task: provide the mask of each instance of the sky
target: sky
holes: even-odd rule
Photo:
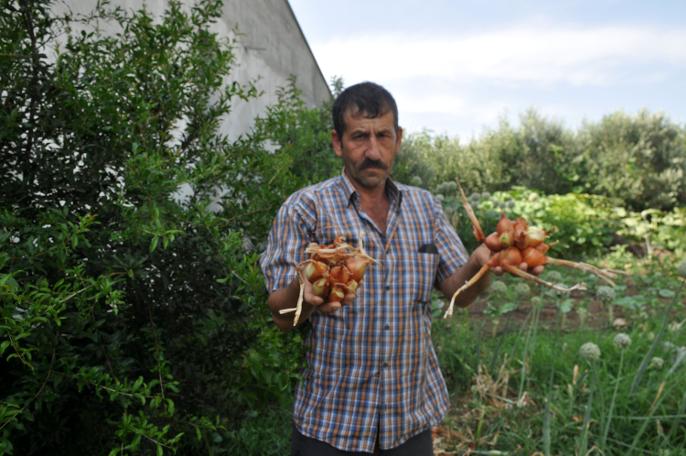
[[[393,94],[398,104],[400,125],[409,133],[427,130],[435,134],[446,134],[467,142],[497,128],[502,119],[516,126],[521,115],[530,109],[575,131],[585,122],[598,122],[606,115],[620,111],[633,116],[643,109],[655,113],[660,112],[679,125],[686,125],[686,0],[654,0],[632,1],[610,0],[480,0],[369,0],[363,1],[289,0],[291,6],[327,82],[339,76],[346,86],[367,80],[381,84]]]

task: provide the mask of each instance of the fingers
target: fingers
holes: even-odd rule
[[[545,268],[541,265],[542,266],[537,266],[527,271],[527,268],[523,267],[519,268],[530,273],[534,275],[538,276],[542,274]],[[501,266],[496,266],[491,269],[491,270],[494,274],[498,276],[503,275],[504,272]]]
[[[340,309],[341,307],[342,309],[342,303],[337,301],[332,301],[334,302],[329,302],[321,305],[317,307],[319,311],[320,312],[324,314],[329,314],[334,313]]]
[[[355,299],[356,295],[357,294],[349,292],[347,293],[346,293],[344,298],[342,302],[343,305],[348,305],[352,304],[353,300]]]
[[[346,305],[351,305],[356,297],[356,293],[347,292],[344,297],[341,301],[333,301],[325,303],[323,299],[315,295],[312,295],[311,301],[307,301],[316,307],[318,311],[324,314],[330,314],[334,313]]]
[[[304,282],[304,288],[303,300],[307,303],[314,306],[319,306],[324,303],[323,298],[319,296],[314,293],[312,283],[305,279]]]
[[[492,253],[488,247],[484,244],[482,244],[476,248],[472,254],[475,260],[479,267],[483,266],[485,264],[491,259]]]

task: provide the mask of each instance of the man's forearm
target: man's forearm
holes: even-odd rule
[[[268,305],[271,311],[273,320],[278,327],[284,331],[290,331],[293,327],[293,320],[295,316],[295,312],[280,314],[279,311],[283,309],[295,308],[297,303],[300,289],[299,281],[295,278],[287,287],[276,290],[269,295],[268,301]],[[315,307],[303,301],[301,314],[299,318],[299,323],[305,321],[313,311]]]
[[[472,255],[466,263],[442,283],[440,288],[444,295],[450,300],[454,293],[475,275],[481,269],[481,264],[475,255]],[[461,292],[454,304],[460,307],[465,307],[472,303],[480,293],[484,291],[490,285],[490,274],[487,273],[471,286],[462,292]]]

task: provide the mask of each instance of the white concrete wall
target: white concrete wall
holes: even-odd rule
[[[224,11],[221,21],[224,29],[219,32],[233,37],[232,30],[237,28],[239,45],[235,48],[238,64],[232,75],[240,81],[248,81],[260,76],[256,84],[259,90],[263,91],[264,95],[248,104],[238,104],[225,123],[225,131],[244,131],[251,126],[252,120],[270,104],[275,101],[277,88],[285,86],[289,75],[296,75],[296,84],[302,92],[305,103],[310,106],[317,106],[329,99],[331,95],[327,84],[311,52],[288,3],[287,0],[225,0]]]
[[[302,92],[303,99],[308,106],[318,106],[330,98],[331,93],[291,9],[287,0],[224,0],[223,15],[213,29],[222,36],[236,39],[235,53],[238,60],[226,80],[246,83],[252,80],[263,95],[247,102],[236,100],[230,113],[222,124],[222,130],[232,139],[251,128],[255,117],[264,112],[267,106],[276,101],[276,90],[286,85],[290,75],[296,76],[296,85]],[[155,16],[161,15],[166,7],[167,0],[112,0],[111,4],[129,10],[136,10],[144,5]],[[75,13],[87,13],[93,9],[98,0],[64,0],[55,4],[57,10],[63,12],[68,9]],[[192,0],[182,0],[187,4],[192,4]]]

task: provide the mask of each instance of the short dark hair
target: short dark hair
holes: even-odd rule
[[[363,113],[369,118],[375,118],[385,114],[390,111],[394,114],[394,126],[397,131],[399,127],[398,118],[398,111],[396,103],[392,95],[384,87],[372,82],[362,82],[349,87],[339,94],[334,102],[332,110],[332,116],[334,128],[339,138],[342,138],[345,128],[344,114],[353,107],[357,112]]]

